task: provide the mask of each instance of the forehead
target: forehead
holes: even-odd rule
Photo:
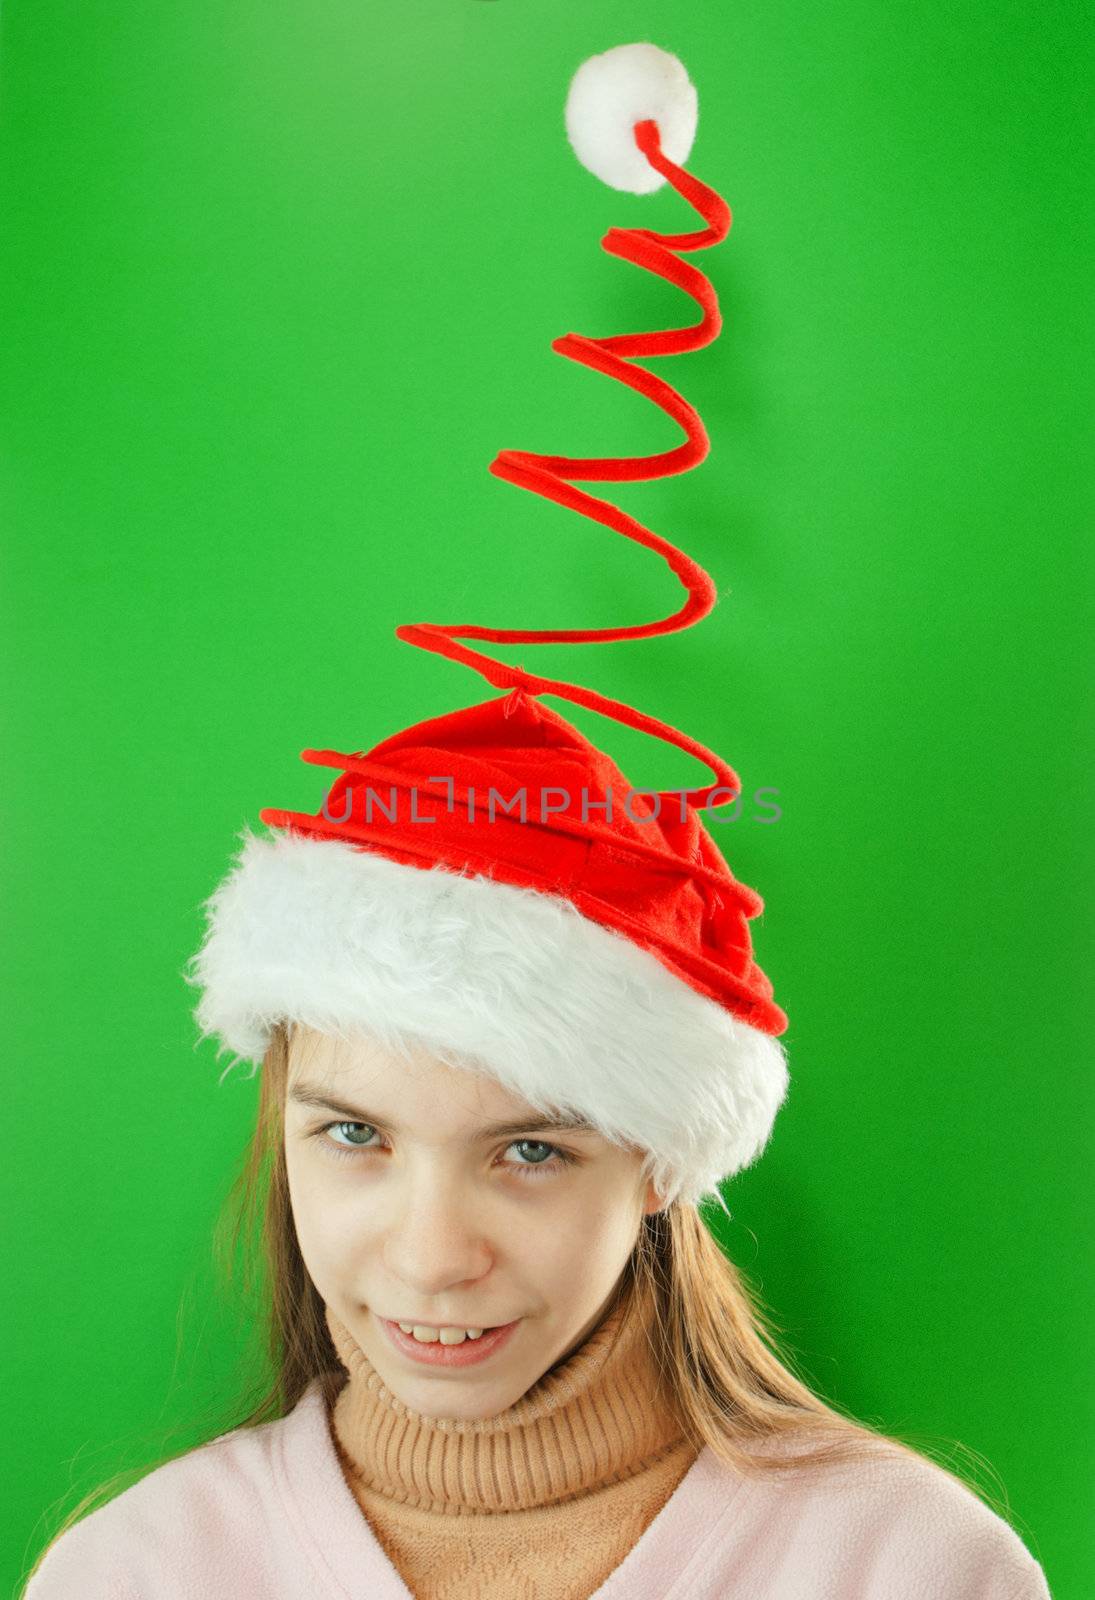
[[[352,1032],[344,1037],[297,1024],[289,1039],[289,1089],[306,1080],[313,1085],[321,1083],[344,1092],[366,1090],[409,1098],[419,1093],[453,1095],[488,1114],[498,1107],[526,1104],[486,1074],[448,1061],[423,1044],[407,1040],[398,1048],[362,1032]]]
[[[362,1033],[343,1037],[297,1026],[290,1034],[288,1100],[293,1106],[325,1105],[396,1131],[436,1130],[440,1119],[454,1135],[550,1127],[581,1133],[596,1132],[586,1120],[553,1108],[539,1109],[483,1072],[446,1061],[421,1044],[396,1050]]]

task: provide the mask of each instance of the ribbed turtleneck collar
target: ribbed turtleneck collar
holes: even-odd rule
[[[665,1399],[649,1340],[654,1310],[649,1289],[635,1284],[629,1274],[620,1294],[600,1324],[577,1349],[541,1377],[517,1402],[496,1417],[467,1421],[431,1418],[410,1410],[390,1392],[363,1351],[328,1306],[325,1319],[340,1360],[349,1376],[331,1408],[331,1427],[344,1470],[356,1483],[401,1504],[448,1513],[503,1512],[549,1505],[635,1475],[682,1442],[682,1431]]]

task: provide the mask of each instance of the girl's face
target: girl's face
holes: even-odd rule
[[[641,1151],[612,1144],[595,1131],[546,1126],[526,1101],[486,1077],[448,1065],[422,1049],[408,1062],[362,1035],[349,1042],[299,1026],[291,1034],[285,1118],[285,1151],[292,1208],[303,1260],[319,1295],[354,1338],[392,1394],[415,1412],[433,1418],[476,1420],[502,1413],[591,1333],[600,1322],[637,1239],[642,1217],[660,1206],[656,1190],[641,1180]],[[439,1327],[490,1328],[516,1321],[518,1326],[494,1354],[463,1369],[421,1364],[395,1346],[378,1318]]]

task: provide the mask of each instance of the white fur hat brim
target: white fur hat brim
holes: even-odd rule
[[[454,1065],[485,1072],[544,1114],[563,1109],[585,1115],[607,1139],[650,1152],[646,1170],[667,1202],[678,1197],[693,1203],[761,1155],[789,1085],[783,1046],[697,992],[634,942],[588,919],[565,899],[439,866],[407,866],[369,849],[275,829],[265,838],[245,828],[234,865],[205,905],[207,933],[183,976],[202,993],[195,1014],[202,1038],[213,1036],[240,1058],[261,1062],[276,1022],[297,1022],[344,1037],[360,1030],[398,1051],[419,1043]]]

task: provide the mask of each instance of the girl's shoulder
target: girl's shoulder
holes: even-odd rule
[[[856,1592],[896,1600],[930,1593],[937,1600],[954,1600],[976,1593],[1007,1596],[1009,1600],[1051,1600],[1043,1571],[1016,1531],[961,1480],[929,1458],[880,1437],[866,1442],[862,1458],[810,1467],[804,1463],[774,1474],[746,1478],[734,1498],[734,1544],[765,1551],[765,1558],[802,1577],[803,1592],[827,1597],[844,1594],[853,1572],[871,1581]],[[804,1442],[793,1438],[778,1448],[793,1457],[805,1450]]]
[[[288,1415],[262,1424],[235,1429],[167,1461],[67,1530],[48,1552],[23,1595],[26,1600],[143,1600],[154,1593],[158,1600],[182,1600],[198,1594],[231,1593],[235,1600],[293,1592],[289,1571],[305,1559],[292,1535],[292,1508],[287,1506],[280,1464],[285,1455],[324,1449],[326,1417],[321,1390],[313,1383]]]

